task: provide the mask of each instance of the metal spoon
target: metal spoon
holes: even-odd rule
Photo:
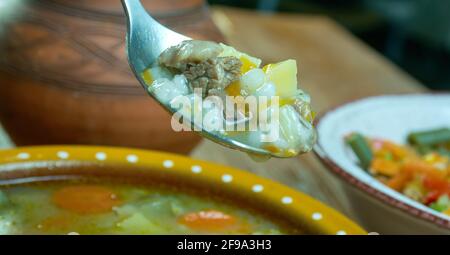
[[[128,59],[131,68],[137,79],[147,92],[148,85],[143,81],[142,74],[145,69],[152,65],[163,51],[169,47],[176,45],[185,40],[192,40],[190,38],[175,32],[162,25],[150,16],[144,8],[139,0],[121,0],[126,13],[128,29],[126,38]],[[278,157],[266,150],[248,145],[234,140],[224,136],[220,136],[202,129],[199,133],[200,135],[224,146],[245,152],[258,158],[266,158],[271,156]],[[153,94],[149,93],[149,95],[159,102],[166,110],[173,114],[175,110],[158,101]]]

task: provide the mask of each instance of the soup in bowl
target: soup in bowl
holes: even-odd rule
[[[0,152],[0,234],[267,234],[365,234],[364,230],[337,212],[303,194],[269,180],[258,177],[252,174],[227,167],[172,154],[139,150],[102,147],[60,146],[26,147]]]

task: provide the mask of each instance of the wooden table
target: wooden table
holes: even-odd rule
[[[261,58],[266,62],[280,61],[289,58],[297,59],[299,66],[299,79],[301,87],[312,95],[314,109],[318,112],[354,99],[375,95],[398,93],[411,93],[425,90],[419,83],[349,33],[330,19],[318,16],[292,15],[265,15],[252,12],[220,7],[212,8],[214,20],[225,35],[230,44],[240,50]],[[229,150],[207,141],[203,141],[193,152],[192,156],[198,158],[226,164],[250,171],[274,179],[303,191],[321,200],[351,216],[352,212],[348,208],[345,196],[341,193],[340,184],[335,178],[330,175],[312,153],[291,159],[273,159],[264,163],[255,163],[244,154]],[[12,146],[5,135],[3,135],[0,126],[0,148]]]

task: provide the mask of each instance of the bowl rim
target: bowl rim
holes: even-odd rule
[[[317,143],[316,144],[313,149],[314,153],[323,165],[335,175],[339,177],[356,189],[362,191],[379,201],[391,206],[395,209],[399,211],[408,213],[409,215],[431,223],[441,228],[450,229],[450,220],[432,214],[414,206],[410,205],[366,184],[353,175],[342,168],[326,154],[321,144]],[[318,127],[323,119],[328,115],[345,106],[362,101],[385,97],[398,97],[419,96],[421,95],[426,96],[441,95],[450,96],[450,93],[444,92],[420,92],[416,93],[396,94],[390,94],[371,96],[352,100],[333,106],[317,115],[313,124]]]
[[[34,146],[0,150],[0,173],[20,169],[18,166],[28,166],[33,170],[32,162],[57,163],[62,166],[66,164],[75,163],[113,164],[131,168],[140,168],[144,172],[175,176],[181,180],[189,178],[199,182],[199,185],[205,185],[216,189],[220,188],[222,193],[231,195],[232,191],[248,196],[260,196],[257,198],[267,202],[284,214],[291,215],[298,221],[310,225],[320,233],[329,234],[353,234],[364,235],[368,233],[353,221],[334,209],[325,205],[321,202],[299,191],[272,180],[258,176],[249,172],[218,164],[196,159],[181,155],[164,152],[118,147],[70,145],[64,146]]]

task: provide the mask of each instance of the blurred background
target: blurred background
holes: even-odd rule
[[[214,5],[218,4],[258,10],[265,12],[277,12],[326,15],[338,22],[354,34],[431,89],[442,90],[450,90],[450,1],[442,0],[313,0],[209,0],[210,4]]]
[[[450,90],[450,1],[438,0],[225,0],[141,0],[147,10],[159,21],[170,28],[194,38],[225,42],[268,63],[290,58],[298,61],[299,86],[312,95],[313,109],[319,113],[346,102],[374,95],[424,92],[428,88],[441,91]],[[169,115],[157,103],[150,99],[131,73],[125,52],[126,21],[120,0],[71,1],[67,0],[0,0],[0,147],[46,144],[84,144],[134,147],[190,154],[202,141],[197,134],[174,132],[171,127]]]
[[[95,145],[130,147],[177,153],[246,170],[301,190],[351,216],[358,205],[347,200],[348,193],[312,152],[289,159],[272,159],[266,162],[255,162],[245,154],[224,147],[204,139],[192,132],[174,132],[171,126],[169,114],[150,98],[131,72],[127,61],[125,39],[127,28],[121,0],[0,0],[0,149],[20,146],[58,144]],[[292,58],[298,61],[298,85],[312,96],[312,109],[319,115],[340,105],[356,100],[374,96],[450,90],[450,0],[157,0],[141,0],[146,9],[161,23],[174,30],[196,39],[225,42],[239,50],[258,57],[266,64]]]

